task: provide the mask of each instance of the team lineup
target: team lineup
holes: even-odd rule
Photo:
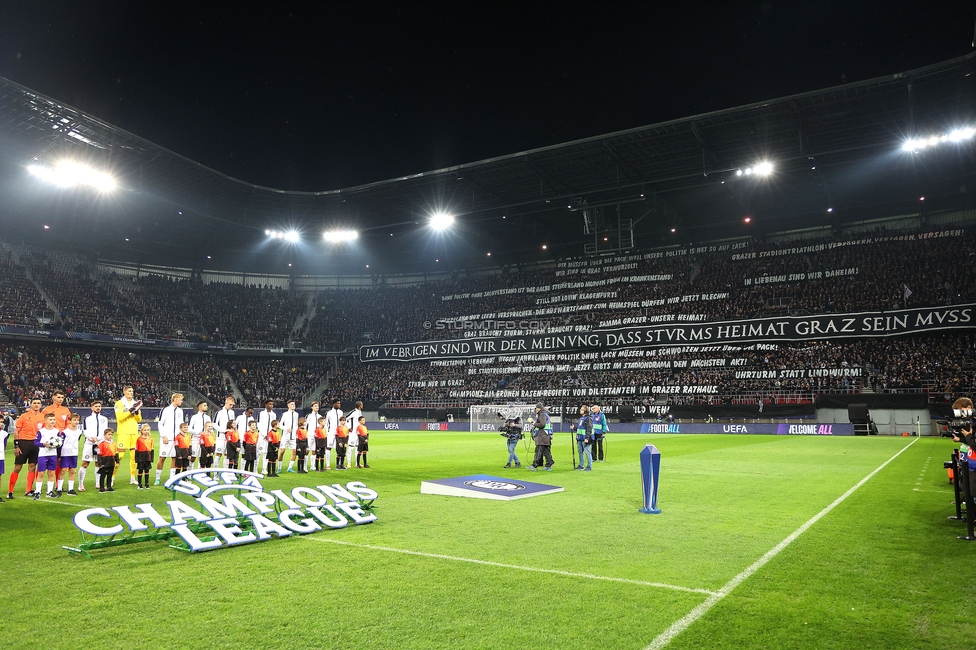
[[[27,466],[25,497],[37,500],[44,494],[50,498],[61,498],[67,480],[67,495],[84,492],[88,469],[93,463],[97,471],[99,492],[114,492],[114,479],[121,466],[121,457],[129,453],[130,482],[140,490],[149,489],[153,464],[156,460],[154,485],[160,485],[167,457],[169,461],[169,477],[193,468],[238,469],[243,461],[243,470],[264,472],[267,477],[278,477],[288,449],[292,452],[285,472],[331,471],[333,450],[336,470],[347,470],[355,459],[357,468],[368,468],[369,435],[360,401],[350,413],[344,413],[337,398],[326,413],[320,413],[320,402],[313,402],[307,415],[300,416],[292,399],[280,415],[274,411],[274,400],[267,400],[255,418],[252,407],[235,413],[235,399],[229,396],[213,418],[205,401],[198,402],[194,413],[187,419],[181,393],[172,394],[169,405],[161,411],[157,422],[158,446],[149,423],[143,421],[141,401],[134,399],[134,388],[125,386],[122,398],[115,402],[116,430],[110,429],[108,417],[102,415],[103,403],[98,400],[91,403],[91,414],[84,419],[64,405],[65,392],[54,390],[50,406],[44,407],[40,398],[30,399],[29,408],[12,423],[12,430],[0,430],[4,448],[8,434],[15,437],[15,460],[8,484],[7,499],[13,499],[22,469]],[[0,455],[0,477],[5,473],[4,460]],[[314,453],[314,469],[308,463]]]

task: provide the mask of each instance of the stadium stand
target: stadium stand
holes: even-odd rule
[[[171,339],[203,340],[204,329],[200,314],[194,308],[190,301],[190,281],[153,275],[146,275],[136,278],[125,278],[112,274],[125,300],[125,306],[140,335],[150,338]]]
[[[96,270],[85,260],[79,256],[66,255],[44,252],[34,248],[25,248],[21,255],[21,260],[33,279],[55,304],[58,310],[53,326],[69,331],[88,332],[98,332],[117,335],[134,335],[131,324],[124,314],[120,304],[124,299],[115,287],[108,285]]]
[[[258,406],[266,399],[281,401],[288,399],[299,399],[315,387],[332,368],[332,361],[328,359],[294,360],[290,359],[252,358],[253,359],[228,361],[223,365],[233,378],[249,405]]]
[[[923,230],[886,230],[880,227],[817,238],[788,235],[709,246],[671,248],[619,257],[548,262],[481,275],[405,286],[308,291],[201,280],[180,272],[123,276],[95,266],[84,257],[19,246],[0,250],[0,293],[4,324],[64,330],[274,348],[300,343],[305,350],[348,354],[364,343],[391,343],[459,338],[475,334],[443,325],[462,320],[532,319],[541,322],[544,331],[575,331],[624,323],[695,322],[792,314],[838,313],[967,303],[976,300],[973,227],[948,226]],[[347,355],[339,361],[336,375],[322,396],[369,401],[438,404],[526,398],[535,393],[564,394],[602,386],[623,389],[606,401],[654,400],[657,386],[702,386],[702,394],[669,396],[670,403],[807,403],[823,392],[923,392],[940,401],[973,388],[974,340],[970,334],[922,334],[898,339],[775,345],[724,353],[665,349],[616,369],[594,369],[569,358],[555,362],[558,369],[539,367],[529,358],[495,357],[470,365],[433,362],[363,364]],[[300,397],[319,386],[334,364],[331,358],[288,359],[236,358],[192,354],[53,348],[34,344],[3,347],[4,390],[16,402],[63,382],[75,404],[115,394],[121,382],[141,385],[152,403],[164,398],[163,384],[186,381],[217,402],[228,392],[221,373],[228,371],[250,404],[271,398]],[[767,370],[820,370],[790,377]],[[736,357],[736,367],[718,364],[719,358]],[[53,318],[44,319],[51,301],[58,310]]]
[[[25,325],[31,327],[38,327],[41,323],[40,317],[45,311],[48,319],[53,315],[46,309],[45,301],[32,281],[26,276],[25,269],[14,261],[12,253],[8,247],[4,246],[0,251],[0,323],[11,325]]]
[[[282,345],[291,339],[294,326],[306,308],[307,296],[300,294],[296,295],[279,288],[267,288],[221,283],[204,284],[196,282],[190,284],[190,300],[203,316],[205,331],[213,341],[241,344]]]

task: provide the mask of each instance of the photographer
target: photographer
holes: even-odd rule
[[[521,468],[521,463],[516,453],[516,449],[518,441],[524,438],[519,417],[512,419],[507,419],[501,431],[500,435],[506,438],[509,455],[507,463],[503,468],[511,468],[513,464],[515,468]],[[504,417],[500,412],[499,417]]]

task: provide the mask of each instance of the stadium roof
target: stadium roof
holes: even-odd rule
[[[373,273],[475,266],[539,257],[580,255],[586,243],[617,245],[617,216],[634,221],[635,247],[749,235],[800,227],[836,225],[863,218],[974,208],[974,138],[908,153],[900,148],[906,139],[944,135],[976,124],[976,53],[911,71],[340,190],[316,192],[284,191],[250,184],[215,171],[56,100],[0,77],[1,223],[8,238],[39,242],[56,237],[52,247],[86,251],[108,258],[212,268],[281,271],[287,261],[295,273],[365,272],[360,263],[371,263]],[[28,163],[51,164],[64,159],[81,160],[115,174],[120,190],[101,196],[82,190],[49,192],[25,171]],[[362,236],[344,254],[321,243],[321,230],[332,227],[358,228]],[[424,228],[427,217],[439,209],[458,216],[457,230],[441,239]],[[266,241],[265,229],[298,229],[306,241],[297,248]],[[769,177],[747,172],[764,160],[774,165]],[[584,211],[595,231],[584,235]]]

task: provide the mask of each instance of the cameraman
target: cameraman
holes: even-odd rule
[[[516,449],[518,441],[524,438],[520,422],[520,418],[508,418],[503,427],[500,435],[506,438],[509,455],[507,463],[503,468],[511,468],[513,463],[515,468],[521,468],[521,463],[516,453]]]
[[[552,471],[552,467],[554,463],[551,453],[551,448],[553,432],[551,420],[550,416],[543,403],[539,402],[536,406],[536,417],[532,436],[535,443],[535,456],[532,464],[527,468],[534,472],[545,463],[545,471]]]
[[[961,418],[963,418],[965,428],[960,429],[960,431],[952,431],[952,438],[955,442],[962,443],[972,448],[976,448],[976,437],[974,437],[971,418],[974,406],[973,401],[969,398],[964,397],[956,400],[952,406],[954,413],[958,413]]]

